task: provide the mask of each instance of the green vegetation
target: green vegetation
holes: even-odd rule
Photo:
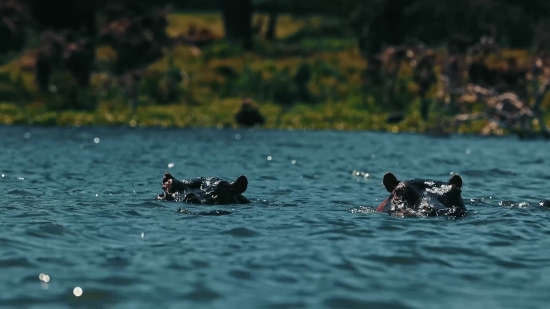
[[[265,128],[360,130],[386,130],[394,132],[420,132],[433,125],[440,112],[434,109],[431,121],[424,122],[419,115],[419,99],[415,93],[418,86],[412,81],[412,69],[404,64],[397,80],[397,90],[393,106],[382,106],[375,100],[383,90],[367,88],[362,80],[366,65],[357,48],[354,38],[343,33],[338,36],[336,26],[330,31],[330,21],[314,17],[295,19],[287,15],[279,16],[276,41],[272,42],[256,39],[254,51],[246,52],[221,40],[201,49],[183,45],[165,51],[165,57],[149,66],[139,85],[137,108],[132,109],[121,85],[106,72],[117,55],[111,48],[103,46],[97,47],[98,71],[92,75],[92,89],[88,92],[75,95],[97,103],[97,107],[88,111],[66,110],[65,102],[74,81],[68,74],[55,73],[52,77],[53,94],[37,94],[32,67],[36,50],[29,50],[0,68],[0,98],[6,102],[0,104],[0,124],[70,125],[124,125],[137,126],[222,127],[235,126],[233,117],[239,108],[242,96],[252,97],[266,118]],[[191,26],[206,27],[215,35],[222,37],[223,27],[221,17],[216,14],[171,14],[167,34],[172,37],[180,36]],[[398,125],[385,124],[385,117],[393,111],[405,111],[406,119]],[[485,123],[483,119],[458,128],[459,133],[479,132]],[[182,81],[174,83],[170,77],[177,68],[185,73]],[[507,51],[521,58],[528,58],[527,51]],[[494,59],[494,66],[500,65],[502,59]],[[437,89],[430,89],[430,97],[434,97]],[[330,37],[322,33],[335,33]]]

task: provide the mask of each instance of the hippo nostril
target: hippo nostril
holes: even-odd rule
[[[170,180],[165,181],[162,186],[163,190],[169,191],[171,187],[172,183],[172,182],[171,178]]]

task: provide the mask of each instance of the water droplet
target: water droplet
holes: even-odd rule
[[[75,287],[73,290],[73,294],[78,297],[82,295],[83,291],[80,287]]]
[[[24,177],[19,177],[16,179],[20,180],[24,180]]]
[[[272,160],[272,157],[271,156],[267,156],[267,160],[270,161]]]
[[[6,176],[4,175],[3,173],[1,176],[2,178]]]
[[[296,164],[296,160],[292,160],[291,162],[292,164]]]
[[[141,238],[144,238],[144,232],[141,233]]]
[[[96,143],[96,144],[100,142],[100,139],[96,137],[95,139],[94,137],[94,143]]]
[[[24,134],[24,137],[28,139],[29,138],[31,137],[31,134],[27,132],[27,133]]]
[[[468,155],[470,155],[471,154],[471,150],[470,149],[466,149],[465,153]]]
[[[136,127],[137,126],[137,122],[135,120],[131,120],[130,119],[129,124],[131,127]]]
[[[168,168],[172,168],[176,165],[173,163],[169,163],[168,166]]]
[[[241,135],[240,134],[236,134],[235,137],[236,140],[241,140]]]
[[[50,276],[46,274],[42,273],[39,276],[39,280],[40,280],[46,283],[50,281]]]

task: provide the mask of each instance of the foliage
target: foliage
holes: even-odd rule
[[[280,15],[277,30],[277,42],[268,42],[256,38],[255,49],[249,52],[221,40],[200,48],[178,44],[156,51],[152,62],[139,63],[145,69],[135,84],[137,109],[132,109],[128,103],[128,91],[123,79],[116,76],[121,70],[114,70],[122,50],[132,50],[114,47],[107,40],[96,48],[96,69],[91,78],[91,89],[87,92],[72,93],[69,86],[72,82],[65,72],[57,72],[52,77],[53,93],[38,95],[34,85],[34,75],[26,63],[33,61],[34,51],[29,50],[0,69],[0,96],[7,102],[0,107],[0,123],[29,123],[49,125],[79,125],[102,124],[110,125],[205,126],[222,127],[233,126],[233,115],[238,109],[241,96],[253,97],[266,119],[266,128],[337,129],[364,129],[398,131],[422,131],[433,124],[433,120],[423,121],[418,113],[420,101],[417,94],[418,88],[413,79],[413,68],[407,63],[401,67],[396,81],[394,103],[385,106],[380,99],[383,89],[365,83],[364,74],[367,64],[354,39],[346,29],[339,29],[336,20],[317,16],[296,18],[290,15]],[[173,39],[185,35],[189,26],[206,27],[216,35],[223,35],[222,21],[218,14],[169,14],[166,34]],[[501,58],[491,58],[486,62],[493,67],[500,67],[507,55],[513,55],[524,65],[529,63],[527,50],[505,49]],[[98,105],[95,111],[80,111],[68,110],[66,100],[73,95]],[[394,111],[404,111],[408,117],[398,125],[385,124],[386,116]],[[459,128],[459,132],[469,132],[483,126],[483,120]],[[435,89],[430,89],[428,97],[435,98]],[[446,50],[439,50],[438,57],[446,56]],[[266,14],[256,14],[257,19]]]

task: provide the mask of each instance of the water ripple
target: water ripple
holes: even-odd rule
[[[550,209],[538,206],[538,200],[550,199],[545,190],[550,175],[542,166],[547,160],[547,144],[540,142],[519,143],[507,138],[454,137],[436,140],[420,135],[359,132],[299,132],[295,131],[137,128],[46,128],[17,126],[0,128],[0,196],[0,283],[2,308],[104,308],[108,307],[127,308],[396,308],[544,308],[550,300],[547,292],[550,288]],[[453,171],[464,178],[463,196],[470,213],[456,221],[443,218],[396,218],[373,211],[388,195],[380,181],[385,171],[392,171],[401,179],[417,177],[446,180]],[[156,201],[162,176],[168,170],[176,177],[217,176],[231,179],[246,173],[250,183],[245,194],[253,204],[206,206]],[[39,281],[38,274],[47,272],[50,282]],[[78,297],[73,294],[74,287],[81,287],[84,293]]]
[[[261,234],[249,228],[241,227],[237,227],[239,228],[234,228],[224,232],[224,234],[226,234],[237,237],[255,237]]]

